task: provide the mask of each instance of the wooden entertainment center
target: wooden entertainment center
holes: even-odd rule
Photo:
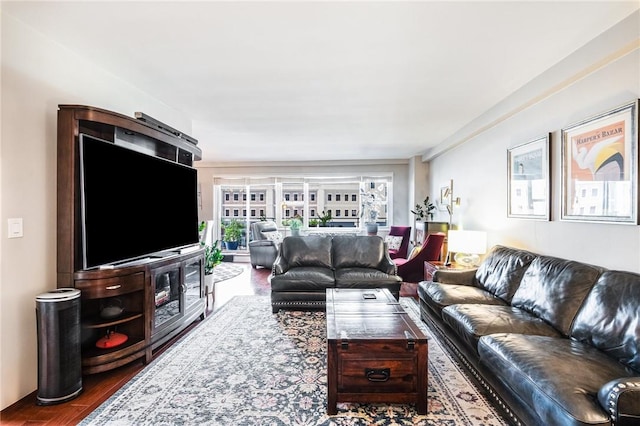
[[[199,317],[204,318],[204,250],[197,245],[183,249],[152,254],[105,267],[83,268],[82,219],[79,140],[81,134],[124,146],[145,154],[189,166],[201,158],[201,151],[196,145],[197,141],[170,128],[148,120],[146,116],[133,118],[94,107],[75,105],[60,105],[58,113],[57,168],[57,288],[72,287],[81,290],[81,336],[82,370],[85,375],[109,370],[139,359],[146,363],[151,360],[153,350],[177,334]],[[140,233],[149,232],[141,223]],[[115,337],[127,340],[120,343]],[[110,344],[107,335],[114,339]],[[150,232],[164,232],[160,229]]]

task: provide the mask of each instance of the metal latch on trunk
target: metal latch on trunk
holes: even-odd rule
[[[406,330],[405,329],[404,333],[407,340],[407,349],[409,350],[413,350],[415,347],[416,340],[412,333],[410,331]]]

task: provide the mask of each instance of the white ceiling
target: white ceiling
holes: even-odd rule
[[[640,7],[640,0],[621,2],[600,1],[500,2],[469,1],[375,2],[246,1],[40,2],[2,2],[2,10],[193,119],[192,137],[198,138],[204,160],[219,162],[367,159],[407,159],[439,143],[535,77]]]

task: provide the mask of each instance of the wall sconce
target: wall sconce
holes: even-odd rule
[[[454,260],[459,264],[466,267],[470,267],[477,266],[480,259],[480,254],[486,253],[487,239],[486,232],[482,231],[449,230],[448,235],[448,251],[446,264],[450,264],[450,254],[455,252]]]

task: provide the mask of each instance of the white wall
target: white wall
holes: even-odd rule
[[[1,24],[2,50],[1,92],[2,96],[0,166],[1,199],[0,292],[0,410],[37,389],[37,343],[35,313],[35,297],[56,287],[56,154],[57,104],[84,104],[111,110],[131,116],[136,111],[142,111],[188,133],[192,132],[190,119],[114,76],[83,60],[61,46],[50,41],[3,13]],[[24,221],[24,238],[7,239],[7,218],[21,217]]]
[[[581,49],[510,97],[449,140],[450,150],[436,153],[430,159],[430,191],[434,194],[452,178],[454,182],[455,195],[461,197],[462,203],[452,221],[466,229],[488,231],[488,245],[501,244],[528,249],[539,253],[572,259],[611,268],[640,272],[640,227],[631,225],[586,223],[560,221],[561,179],[561,128],[637,99],[640,94],[640,15],[637,12]],[[507,218],[507,149],[544,135],[552,131],[552,220],[547,222]]]

